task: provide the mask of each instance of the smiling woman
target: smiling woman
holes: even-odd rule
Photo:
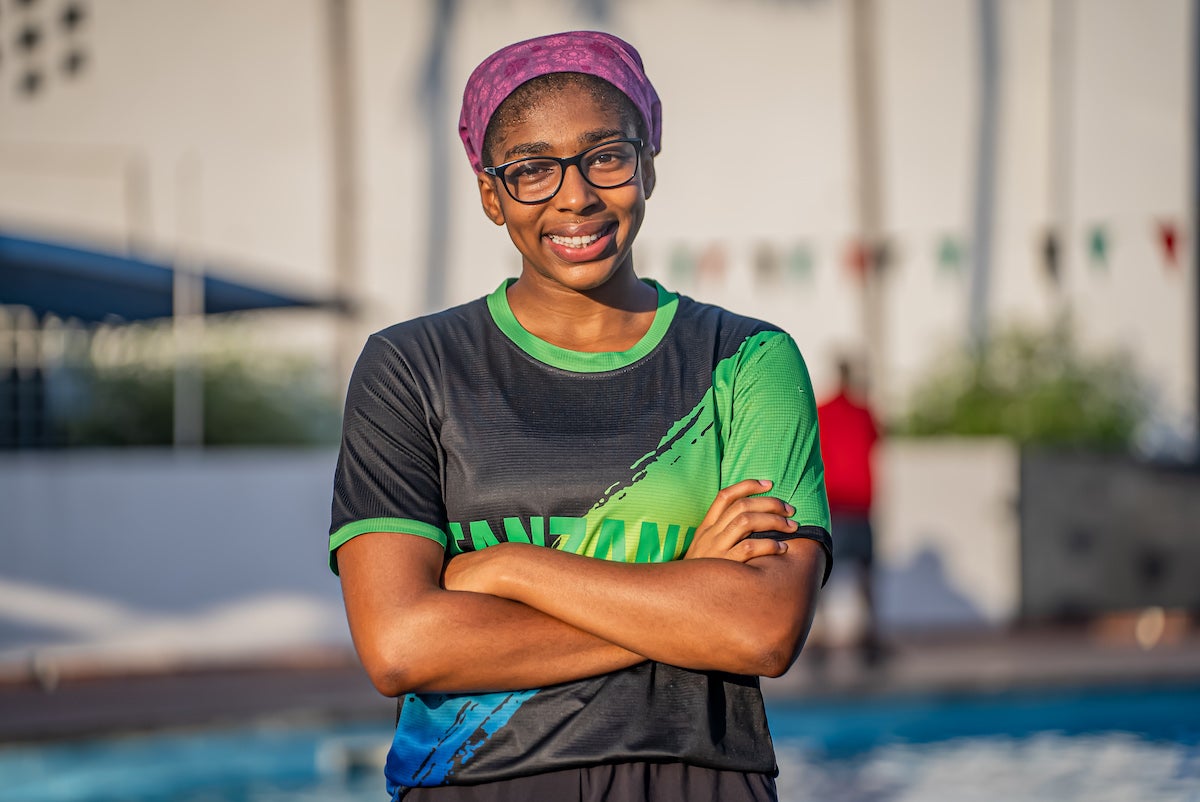
[[[472,800],[774,800],[776,767],[758,677],[786,672],[807,635],[818,588],[829,571],[829,519],[810,380],[795,342],[774,326],[683,297],[635,273],[632,249],[655,184],[654,158],[661,148],[661,106],[635,49],[613,35],[572,31],[517,43],[486,58],[467,83],[459,126],[487,217],[505,228],[522,258],[521,274],[474,302],[386,329],[370,337],[349,385],[330,530],[330,567],[340,573],[351,631],[364,666],[380,692],[399,698],[398,724],[386,768],[389,793],[410,802]]]

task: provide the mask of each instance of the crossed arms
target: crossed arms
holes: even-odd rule
[[[506,543],[458,556],[446,563],[441,545],[416,535],[368,532],[340,546],[337,559],[351,632],[359,655],[375,687],[384,695],[398,696],[411,691],[478,692],[534,688],[587,677],[654,660],[696,670],[713,670],[752,675],[779,676],[795,661],[810,626],[827,555],[816,541],[798,537],[781,541],[749,537],[764,530],[786,536],[797,528],[786,503],[774,497],[752,495],[767,491],[770,483],[748,479],[721,490],[698,529],[684,560],[650,564],[612,562],[527,544]]]

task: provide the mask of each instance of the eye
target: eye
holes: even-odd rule
[[[506,174],[509,180],[525,183],[534,182],[546,179],[553,175],[558,166],[556,162],[541,160],[529,160],[516,163],[507,169]]]
[[[615,143],[610,145],[604,145],[589,153],[586,159],[586,163],[589,170],[595,170],[607,172],[625,169],[633,160],[635,156],[634,148],[628,143]]]

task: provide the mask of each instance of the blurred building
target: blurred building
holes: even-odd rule
[[[868,354],[875,403],[886,419],[903,412],[910,390],[946,349],[1016,320],[1045,324],[1065,314],[1085,349],[1127,349],[1149,381],[1154,416],[1170,440],[1194,437],[1198,362],[1193,161],[1196,140],[1194,2],[1186,0],[352,0],[0,0],[0,236],[103,252],[161,266],[203,269],[228,280],[308,298],[347,300],[352,314],[302,309],[247,318],[258,342],[319,357],[340,389],[365,335],[395,321],[478,297],[520,269],[506,234],[486,221],[456,131],[460,92],[472,66],[503,44],[564,28],[605,28],[635,43],[664,102],[665,133],[656,189],[637,246],[638,271],[684,293],[778,323],[795,334],[821,393],[834,382],[833,355],[848,350]],[[345,638],[320,542],[330,454],[261,492],[241,485],[243,477],[285,474],[251,456],[190,463],[144,454],[121,459],[0,459],[0,491],[8,483],[0,529],[27,548],[0,579],[0,609],[30,614],[13,628],[62,625],[24,580],[118,598],[134,623],[145,609],[175,607],[203,622],[225,621],[217,601],[250,595],[278,552],[305,539],[283,592],[320,599],[319,616],[296,605],[296,638],[316,629]],[[904,623],[1008,623],[1021,604],[1017,515],[1020,455],[1010,443],[920,445],[909,441],[884,454],[884,614]],[[225,500],[177,523],[177,540],[190,549],[217,530],[227,539],[211,546],[251,562],[223,585],[198,575],[183,601],[165,602],[180,582],[143,592],[137,578],[159,565],[168,579],[184,554],[145,523],[146,476],[164,480],[150,493],[163,519],[199,486]],[[0,315],[0,366],[32,356],[29,315],[12,309]],[[148,557],[95,575],[107,541]],[[46,530],[70,533],[50,547],[30,534]],[[94,598],[73,598],[73,610],[95,609]],[[58,552],[84,554],[78,562],[53,559]],[[119,469],[130,482],[104,484]]]
[[[687,293],[779,322],[797,334],[820,386],[833,381],[828,356],[837,348],[863,347],[872,352],[877,396],[893,414],[939,350],[969,335],[973,269],[986,266],[985,322],[1042,321],[1068,310],[1085,345],[1129,349],[1152,380],[1158,415],[1182,428],[1195,406],[1195,303],[1189,168],[1194,137],[1189,33],[1193,4],[1185,0],[1007,0],[966,4],[951,0],[547,1],[229,0],[195,3],[148,0],[5,0],[0,5],[0,230],[170,259],[184,253],[314,297],[347,296],[360,312],[339,339],[336,316],[315,314],[286,330],[314,347],[336,349],[344,373],[365,333],[402,318],[481,295],[518,268],[503,232],[486,223],[455,132],[459,93],[471,66],[492,49],[519,38],[571,27],[607,28],[636,42],[664,99],[666,131],[659,182],[639,244],[639,270]],[[862,303],[864,273],[875,276],[878,300]],[[732,169],[711,170],[714,152]]]

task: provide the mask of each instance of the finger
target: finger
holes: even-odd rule
[[[772,484],[769,480],[746,479],[721,489],[717,494],[699,528],[704,528],[715,524],[725,513],[732,504],[740,500],[769,490]]]
[[[727,553],[727,558],[739,562],[746,562],[761,557],[785,554],[788,548],[786,541],[778,541],[768,538],[754,538],[745,540],[738,544]]]
[[[716,530],[712,537],[713,544],[719,548],[731,548],[758,532],[771,532],[792,533],[798,528],[798,524],[788,517],[771,513],[748,512],[739,514],[729,521],[727,526]]]
[[[774,496],[754,496],[736,500],[729,505],[721,516],[717,518],[713,525],[719,527],[728,526],[730,522],[740,515],[748,513],[768,513],[788,517],[795,513],[795,508],[787,502]]]
[[[792,531],[788,524],[796,510],[791,505],[773,497],[763,497],[741,500],[730,507],[722,517],[713,525],[712,529],[738,539],[753,531]]]

